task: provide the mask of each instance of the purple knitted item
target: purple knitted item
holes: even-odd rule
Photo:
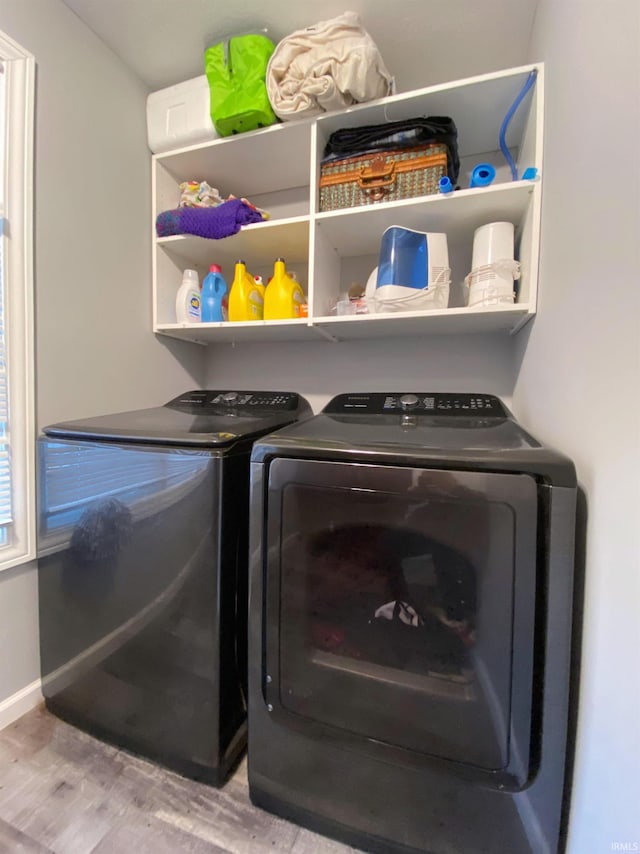
[[[186,234],[190,234],[211,239],[220,239],[237,233],[243,225],[264,221],[262,215],[240,199],[233,199],[215,207],[205,208],[185,207],[160,213],[156,221],[156,230],[158,237]]]

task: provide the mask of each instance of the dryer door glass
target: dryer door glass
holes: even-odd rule
[[[314,461],[275,460],[269,471],[266,661],[280,713],[421,753],[434,755],[493,771],[511,769],[520,780],[526,775],[531,728],[531,695],[535,587],[537,491],[535,480],[528,475],[446,471]]]

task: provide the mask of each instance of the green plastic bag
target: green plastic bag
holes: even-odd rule
[[[267,64],[276,46],[268,37],[257,34],[249,34],[231,38],[208,48],[204,53],[205,70],[210,90],[210,107],[211,117],[218,134],[222,137],[270,125],[277,120],[270,104],[265,83]]]

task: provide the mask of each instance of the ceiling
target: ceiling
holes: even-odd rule
[[[537,0],[345,0],[326,0],[317,6],[290,0],[156,0],[63,0],[152,91],[203,74],[203,50],[226,36],[267,28],[269,37],[276,42],[293,31],[335,17],[348,9],[359,13],[363,24],[375,41],[390,73],[395,76],[399,92],[525,63],[534,58],[527,56]]]

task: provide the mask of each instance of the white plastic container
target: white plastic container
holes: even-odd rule
[[[148,143],[150,150],[156,154],[178,148],[213,140],[218,138],[210,116],[210,98],[208,81],[205,74],[184,82],[152,93],[147,97],[147,121]]]
[[[468,295],[467,306],[474,307],[513,304],[515,300],[514,281],[519,278],[520,272],[519,263],[514,260],[514,225],[510,222],[493,222],[476,229],[474,235],[471,272],[464,281],[468,287]]]
[[[496,261],[513,260],[514,256],[514,225],[510,222],[493,222],[480,227],[474,233],[473,249],[471,270],[475,271]]]
[[[182,283],[177,292],[176,299],[176,322],[181,323],[197,323],[201,322],[201,300],[198,274],[196,270],[190,269],[185,269],[183,275]]]

